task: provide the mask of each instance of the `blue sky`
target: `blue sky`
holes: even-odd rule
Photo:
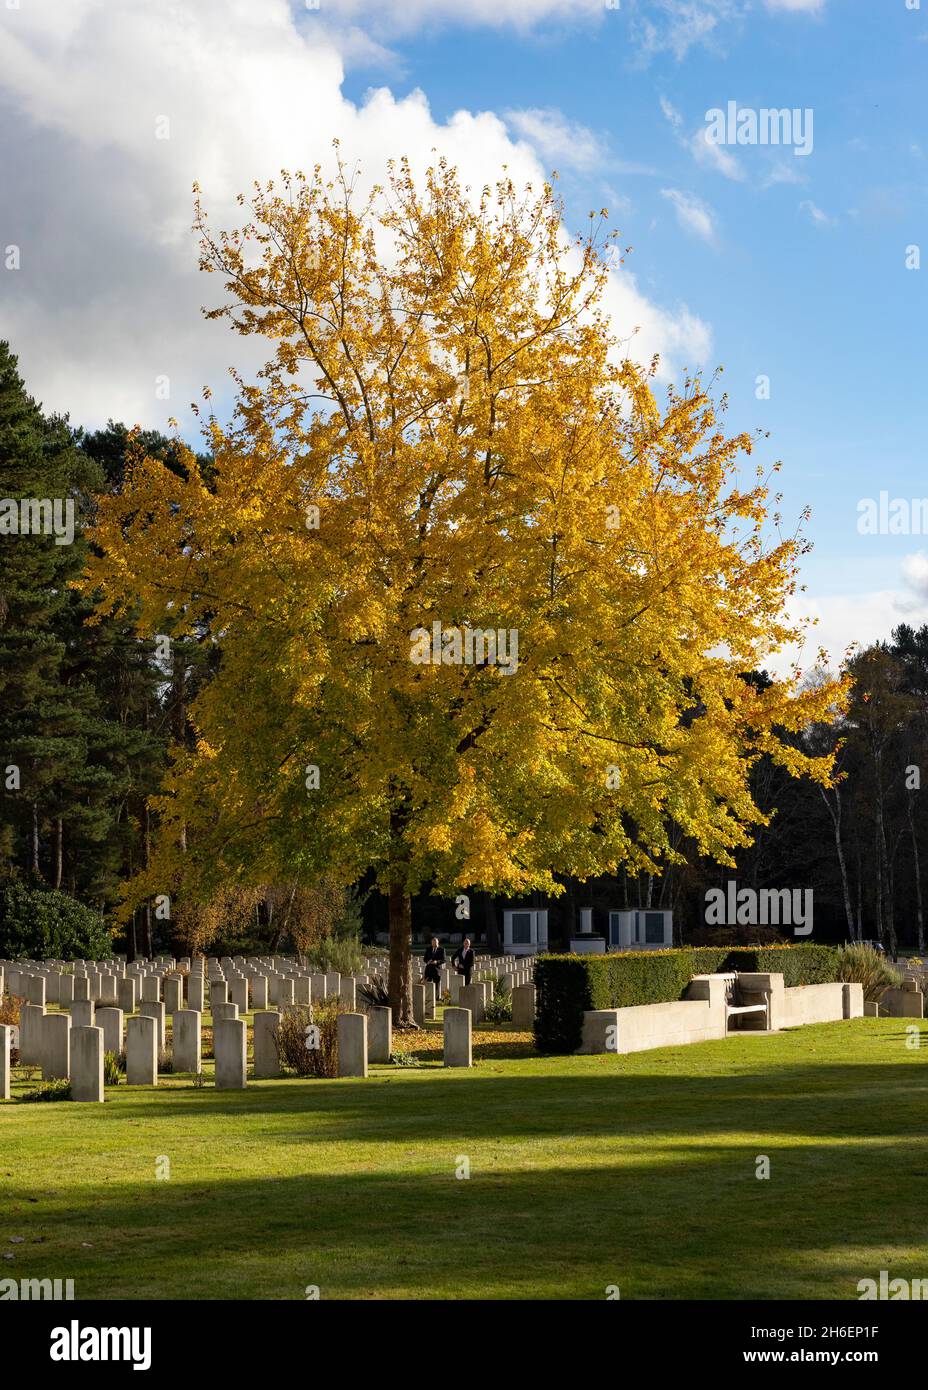
[[[807,504],[814,550],[802,567],[820,636],[837,659],[847,642],[886,636],[897,621],[928,621],[928,538],[858,534],[857,503],[883,489],[902,497],[928,496],[925,323],[927,270],[906,270],[906,247],[928,248],[928,120],[924,112],[928,53],[928,0],[783,0],[624,0],[614,12],[597,0],[320,0],[318,10],[282,0],[103,6],[96,0],[49,0],[0,17],[0,110],[9,139],[2,170],[9,192],[0,241],[23,245],[23,274],[0,278],[0,311],[30,384],[49,406],[93,425],[110,415],[162,426],[171,414],[190,427],[189,401],[205,383],[221,393],[233,352],[197,314],[206,294],[190,234],[190,183],[203,181],[221,224],[234,192],[277,168],[326,158],[333,137],[376,178],[390,153],[424,161],[436,145],[482,181],[509,159],[517,176],[558,168],[568,224],[578,229],[591,208],[609,207],[624,244],[633,246],[616,299],[617,328],[625,333],[641,318],[643,356],[659,346],[674,378],[687,366],[724,366],[731,429],[769,429],[761,457],[782,459],[783,525],[790,530]],[[704,114],[731,101],[740,107],[812,109],[814,146],[807,158],[767,146],[708,147]],[[172,120],[170,140],[153,140],[152,121],[163,112]],[[150,383],[165,374],[172,380],[170,402],[154,398]],[[770,378],[770,400],[755,395],[759,375]]]

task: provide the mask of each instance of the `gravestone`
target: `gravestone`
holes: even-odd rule
[[[268,980],[266,975],[258,975],[253,978],[251,983],[252,1003],[254,1011],[265,1011],[268,1007]]]
[[[189,1010],[202,1013],[205,1005],[205,981],[201,972],[193,972],[188,976],[187,991],[187,1002]]]
[[[42,1062],[42,1022],[45,1016],[44,1008],[38,1005],[22,1004],[20,1012],[19,1030],[20,1034],[19,1049],[21,1065],[40,1066]]]
[[[201,1072],[201,1015],[199,1011],[178,1009],[173,1016],[173,1067],[176,1072],[191,1073],[195,1074]]]
[[[143,1000],[138,1007],[139,1015],[153,1018],[156,1022],[157,1036],[157,1046],[159,1050],[164,1049],[166,1033],[165,1008],[163,1001]]]
[[[127,1015],[135,1012],[136,1004],[136,981],[130,977],[119,979],[117,986],[117,993],[118,1007]]]
[[[167,976],[164,981],[164,1000],[166,1014],[173,1014],[183,1008],[183,983],[181,978],[176,976]]]
[[[95,1014],[94,1024],[103,1030],[104,1038],[104,1052],[112,1052],[118,1056],[123,1051],[123,1013],[121,1009],[113,1007],[97,1007]]]
[[[71,1027],[70,1034],[71,1056],[71,1100],[78,1102],[102,1102],[104,1098],[103,1066],[104,1062],[103,1028],[88,1026]]]
[[[481,1022],[485,1014],[484,1001],[484,988],[482,984],[477,983],[461,987],[459,997],[459,1004],[461,1008],[469,1010],[473,1017],[473,1023]]]
[[[386,1006],[373,1006],[368,1017],[368,1060],[373,1063],[389,1063],[392,1046],[392,1009]]]
[[[240,1015],[248,1012],[248,982],[246,978],[233,978],[230,984],[229,995],[230,1002],[237,1005]]]
[[[367,1016],[360,1013],[340,1013],[337,1017],[338,1077],[368,1077],[367,1033]]]
[[[276,1010],[256,1012],[254,1016],[253,1045],[255,1078],[278,1077],[281,1071],[276,1042],[277,1029],[280,1017]]]
[[[157,1002],[161,1000],[161,978],[156,975],[144,975],[142,979],[141,1001],[144,1003],[151,1002]]]
[[[146,1014],[140,1014],[129,1018],[127,1022],[126,1051],[126,1077],[128,1085],[156,1085],[158,1077],[157,1073],[158,1053],[158,1029],[156,1017]]]
[[[246,1026],[243,1019],[230,1019],[217,1023],[214,1027],[215,1083],[217,1089],[240,1089],[246,1087]]]
[[[13,1033],[13,1027],[9,1025],[0,1025],[0,1101],[11,1099],[11,1053]]]
[[[472,1014],[467,1008],[447,1007],[443,1016],[444,1044],[444,1067],[470,1067],[472,1063]]]
[[[71,1016],[66,1013],[47,1014],[41,1021],[42,1039],[42,1072],[43,1080],[66,1079],[70,1076],[70,1042]]]
[[[523,984],[515,987],[512,992],[512,1020],[514,1025],[523,1031],[530,1031],[534,1029],[536,1003],[534,984]]]
[[[351,976],[342,976],[339,991],[340,999],[347,1005],[350,1010],[354,1011],[356,1007],[356,982]]]

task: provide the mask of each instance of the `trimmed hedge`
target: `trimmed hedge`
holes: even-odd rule
[[[12,882],[0,891],[0,956],[10,958],[98,959],[108,956],[112,950],[112,935],[96,913],[66,893],[49,889],[30,889],[18,882]]]
[[[834,981],[837,974],[838,948],[810,943],[759,947],[708,947],[619,952],[602,955],[540,955],[535,962],[536,1005],[535,1044],[542,1053],[573,1053],[581,1044],[583,1012],[680,1000],[693,974],[758,971],[783,973],[785,987]]]

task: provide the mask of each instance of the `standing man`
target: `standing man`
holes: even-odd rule
[[[430,946],[424,952],[424,980],[435,984],[436,994],[436,1001],[440,1001],[441,993],[441,968],[445,962],[445,955],[444,948],[440,946],[438,938],[433,935]]]
[[[452,964],[456,969],[458,973],[463,975],[465,987],[471,984],[471,977],[475,961],[474,953],[469,936],[465,938],[461,946],[452,957]]]

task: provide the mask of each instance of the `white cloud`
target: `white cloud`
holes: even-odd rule
[[[921,550],[907,557],[903,562],[902,569],[903,578],[916,595],[922,600],[928,600],[928,556]]]
[[[605,0],[375,0],[321,0],[320,13],[344,21],[357,22],[367,29],[383,33],[415,32],[430,24],[460,27],[513,27],[526,30],[544,23],[575,20],[602,20],[607,17]]]
[[[800,211],[806,212],[813,224],[820,227],[825,227],[834,225],[835,219],[828,215],[811,200],[804,200],[799,205]]]
[[[775,12],[798,13],[820,13],[824,8],[825,0],[765,0],[767,9]]]
[[[706,204],[696,197],[675,189],[661,189],[661,195],[672,203],[681,226],[709,243],[715,241],[716,229],[712,213]]]
[[[49,0],[10,13],[0,33],[0,97],[4,105],[4,242],[21,246],[22,270],[5,273],[3,331],[19,354],[29,388],[51,409],[70,410],[75,421],[98,424],[109,415],[162,427],[172,414],[184,422],[188,405],[206,384],[221,393],[229,364],[248,372],[257,364],[261,345],[233,336],[225,325],[202,320],[200,304],[222,302],[218,279],[198,274],[190,185],[199,180],[213,227],[239,224],[235,195],[284,168],[331,167],[333,136],[350,164],[360,160],[366,185],[383,177],[386,160],[405,153],[420,172],[438,149],[460,168],[463,180],[478,188],[506,164],[515,183],[543,180],[548,171],[531,148],[513,140],[499,115],[461,111],[438,123],[421,91],[398,100],[386,87],[373,91],[359,107],[343,95],[344,60],[338,37],[303,18],[297,26],[287,0],[202,0],[185,7],[168,0],[114,7],[102,0]],[[700,361],[708,346],[708,329],[684,307],[668,310],[646,298],[627,269],[615,271],[609,293],[617,334],[641,325],[634,352],[643,361],[660,350],[668,376],[681,361]],[[156,400],[155,379],[170,377],[170,400]],[[160,116],[168,118],[170,139],[155,138]],[[493,10],[530,10],[494,0]]]
[[[737,181],[744,180],[745,174],[737,158],[727,149],[708,139],[708,128],[705,124],[699,127],[690,135],[684,134],[685,118],[670,101],[661,95],[660,100],[661,110],[674,131],[679,144],[691,154],[696,163]]]
[[[778,185],[800,185],[807,182],[806,177],[796,169],[796,161],[779,160],[772,167],[765,178],[762,187],[767,188]]]
[[[652,0],[647,14],[637,11],[633,14],[631,29],[635,41],[645,59],[669,51],[679,62],[685,58],[692,47],[699,45],[711,47],[716,46],[725,26],[741,19],[749,10],[749,5],[739,0]]]
[[[661,95],[660,100],[661,109],[665,117],[672,126],[677,130],[681,129],[684,123],[684,118],[677,108],[665,97]]]
[[[688,142],[688,146],[696,162],[717,172],[732,180],[741,181],[745,178],[744,170],[735,156],[723,146],[708,139],[708,128],[704,126],[697,129]]]
[[[819,648],[824,648],[835,670],[853,643],[863,648],[881,640],[889,640],[893,629],[905,622],[917,627],[928,621],[928,555],[920,551],[904,558],[900,566],[903,587],[848,594],[802,595],[796,598],[791,606],[791,618],[812,620],[803,647],[791,646],[767,663],[768,669],[782,675],[796,662],[806,669],[813,665]]]
[[[533,146],[548,164],[557,168],[571,167],[585,172],[600,171],[609,159],[606,148],[595,134],[581,124],[570,121],[556,108],[534,108],[506,113],[507,122],[519,136]]]

